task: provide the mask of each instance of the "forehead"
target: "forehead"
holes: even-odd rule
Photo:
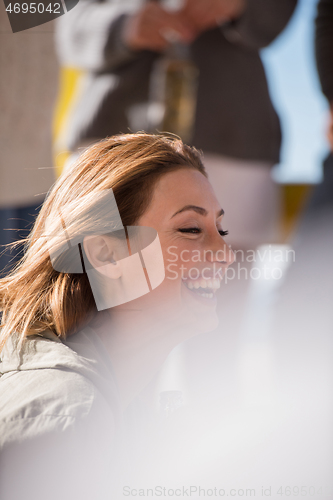
[[[155,205],[168,201],[169,204],[173,203],[178,204],[180,203],[184,205],[196,202],[197,203],[201,202],[205,205],[218,205],[213,189],[207,178],[197,170],[189,168],[183,168],[163,175],[156,184],[153,195],[152,203]]]

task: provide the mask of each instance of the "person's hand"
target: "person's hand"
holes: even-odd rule
[[[124,28],[123,37],[124,42],[131,50],[145,50],[162,51],[167,48],[171,40],[176,40],[185,43],[190,43],[194,38],[196,34],[195,30],[182,14],[178,12],[168,12],[161,7],[158,3],[148,1],[140,11],[128,18]]]
[[[222,22],[229,21],[238,17],[242,14],[246,7],[247,0],[186,0],[182,13],[188,19],[196,30],[200,32],[214,27]]]

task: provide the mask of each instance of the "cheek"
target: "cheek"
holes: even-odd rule
[[[162,250],[163,254],[165,270],[165,281],[172,281],[170,282],[178,281],[179,270],[180,264],[180,258],[178,245],[174,244],[166,244],[166,242],[161,241]]]
[[[195,245],[184,242],[183,242],[162,247],[164,257],[165,267],[167,268],[171,265],[173,269],[182,269],[180,268],[190,269],[191,267],[195,267],[195,258],[193,259],[194,254],[200,253],[199,249],[195,249]]]
[[[181,283],[183,279],[190,278],[196,280],[200,275],[200,271],[201,267],[200,264],[201,260],[198,260],[197,256],[192,256],[192,250],[185,248],[178,248],[176,253],[174,250],[172,257],[170,254],[164,256],[165,272],[167,279],[176,282]]]
[[[166,276],[165,281],[170,283],[168,284],[173,287],[177,286],[179,287],[184,277],[187,273],[189,268],[192,267],[190,260],[190,252],[185,248],[180,248],[173,245],[168,251],[164,253],[165,275]]]

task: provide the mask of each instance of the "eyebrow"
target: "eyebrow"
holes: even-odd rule
[[[181,213],[187,211],[194,211],[203,216],[205,216],[208,214],[207,210],[201,207],[193,205],[187,205],[185,206],[174,214],[173,215],[171,218],[172,218]],[[222,208],[217,214],[217,218],[223,215],[224,215],[224,211]]]

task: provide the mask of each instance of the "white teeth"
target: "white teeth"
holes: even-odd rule
[[[220,280],[216,278],[207,280],[202,279],[194,281],[190,281],[184,280],[184,284],[191,290],[201,288],[205,289],[206,288],[210,289],[214,294],[221,286]],[[212,293],[200,294],[204,297],[206,296],[210,298],[214,295]]]

